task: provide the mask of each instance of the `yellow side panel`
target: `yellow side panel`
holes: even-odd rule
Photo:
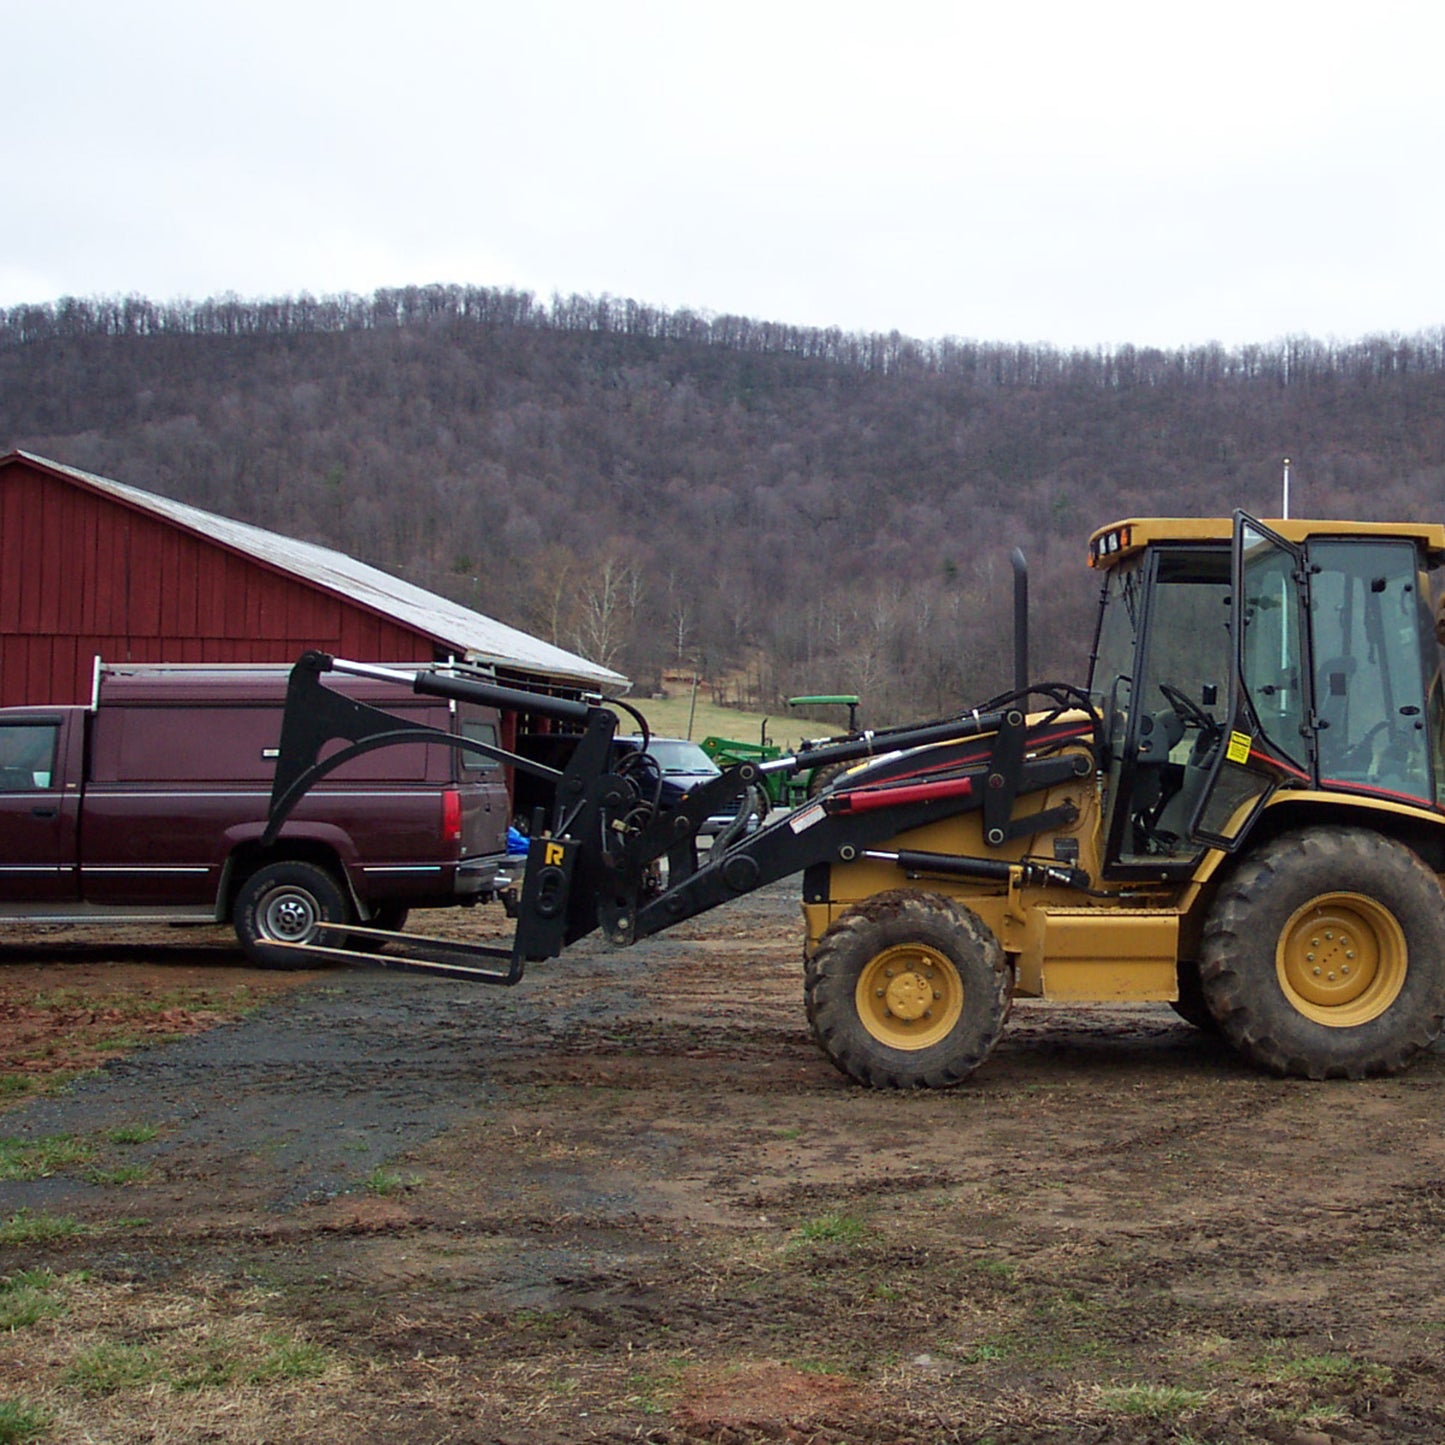
[[[1172,1001],[1178,997],[1176,968],[1180,919],[1174,913],[1138,910],[1037,908],[1030,910],[1022,948],[1017,958],[1019,994],[1026,997],[1097,1002],[1124,1001]]]

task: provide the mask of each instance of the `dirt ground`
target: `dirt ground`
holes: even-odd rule
[[[1314,1085],[1259,1076],[1161,1006],[1085,1010],[1020,1002],[998,1052],[965,1088],[904,1096],[858,1090],[834,1071],[805,1032],[795,894],[780,886],[625,952],[584,945],[507,991],[366,970],[276,976],[248,969],[223,933],[61,931],[0,938],[0,1441],[662,1442],[1275,1442],[1279,1445],[1445,1440],[1445,1054],[1436,1051],[1398,1080]]]

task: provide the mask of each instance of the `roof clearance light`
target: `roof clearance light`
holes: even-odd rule
[[[1089,561],[1091,566],[1100,566],[1106,558],[1110,558],[1130,547],[1132,542],[1132,529],[1128,527],[1120,527],[1104,533],[1090,543]]]

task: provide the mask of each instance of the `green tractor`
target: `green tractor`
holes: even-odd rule
[[[770,802],[775,806],[792,806],[816,796],[851,764],[831,763],[786,777],[782,772],[766,772],[762,779]],[[783,756],[783,750],[772,743],[767,734],[767,718],[761,726],[758,744],[710,735],[699,746],[722,768],[746,762],[758,764],[774,761]],[[861,700],[857,695],[845,694],[795,696],[786,700],[789,707],[816,706],[846,706],[848,710],[848,733],[857,732],[857,711]],[[828,739],[820,739],[813,743],[805,742],[799,751],[804,758],[809,747],[825,744]]]

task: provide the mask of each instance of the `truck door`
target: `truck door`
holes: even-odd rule
[[[1303,551],[1246,514],[1237,511],[1233,539],[1231,623],[1233,651],[1227,729],[1211,762],[1210,774],[1188,827],[1193,838],[1230,851],[1238,847],[1270,795],[1285,781],[1309,783],[1315,775],[1314,731],[1311,725],[1311,651],[1309,643],[1309,571]]]
[[[11,904],[68,902],[78,899],[76,823],[80,798],[79,719],[60,715],[36,715],[0,720],[0,851],[0,899]],[[70,746],[72,722],[78,746]]]

